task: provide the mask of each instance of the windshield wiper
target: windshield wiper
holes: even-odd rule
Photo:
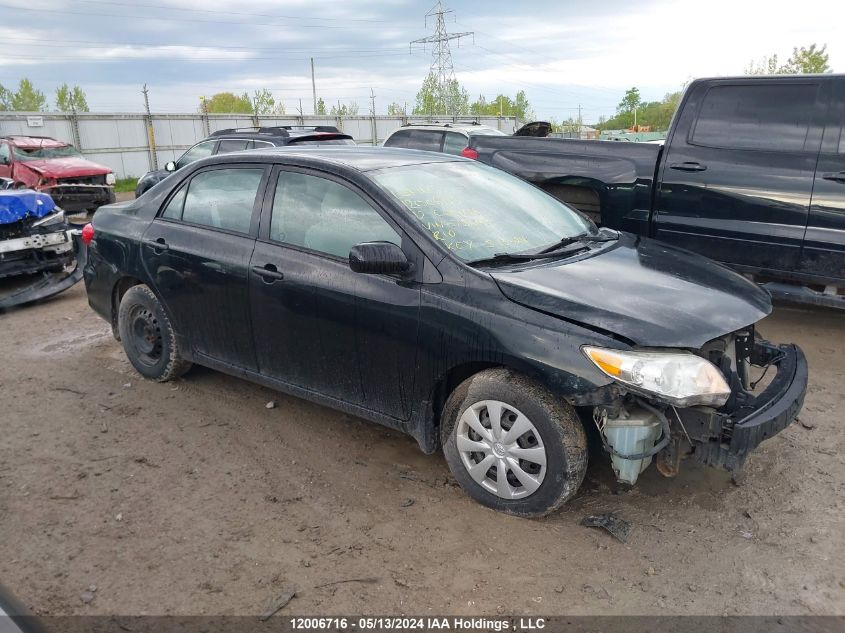
[[[602,228],[597,233],[593,234],[586,232],[573,236],[567,236],[550,246],[541,250],[536,253],[541,255],[553,253],[569,245],[582,242],[606,242],[618,239],[619,233],[611,230]]]
[[[557,244],[555,252],[523,253],[497,253],[491,257],[465,262],[470,266],[474,266],[504,264],[517,263],[541,259],[552,259],[565,257],[587,249],[588,245],[579,243],[573,248],[559,248]]]

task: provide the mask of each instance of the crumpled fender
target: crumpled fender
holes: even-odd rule
[[[87,246],[81,241],[81,232],[75,229],[68,232],[73,240],[76,257],[76,266],[73,271],[49,274],[43,275],[38,281],[31,285],[20,289],[7,296],[0,298],[0,313],[11,308],[44,299],[58,294],[71,287],[81,280],[83,276],[83,269],[87,256]]]

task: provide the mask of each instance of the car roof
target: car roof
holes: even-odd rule
[[[254,159],[258,157],[265,157],[275,162],[280,158],[293,159],[289,162],[322,162],[345,167],[364,172],[387,168],[422,164],[456,162],[473,162],[461,157],[434,152],[410,149],[344,145],[324,146],[315,145],[301,148],[286,147],[264,148],[218,155],[202,160],[206,164],[226,162],[233,158]]]
[[[21,148],[45,148],[64,147],[69,144],[50,137],[42,136],[14,135],[9,135],[1,137],[14,145]]]
[[[202,141],[235,139],[240,140],[259,140],[280,145],[303,138],[313,138],[314,140],[340,138],[352,138],[351,136],[332,126],[269,126],[271,127],[223,129],[213,132]]]
[[[412,123],[406,124],[395,130],[390,134],[403,130],[411,130],[418,129],[422,130],[453,131],[469,133],[479,130],[496,130],[496,128],[478,123],[470,122],[433,122],[429,123]]]

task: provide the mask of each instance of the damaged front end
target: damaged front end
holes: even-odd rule
[[[633,485],[642,471],[654,460],[660,474],[671,477],[679,473],[681,459],[688,458],[733,472],[741,470],[748,455],[762,442],[786,428],[797,416],[803,404],[808,378],[807,362],[801,349],[794,345],[774,345],[757,337],[752,326],[712,340],[694,353],[667,350],[625,353],[627,366],[612,358],[587,354],[600,369],[618,381],[620,395],[609,404],[593,407],[593,417],[618,479]],[[686,376],[676,367],[649,378],[649,363],[659,356],[685,360],[696,372]]]
[[[81,279],[84,248],[77,231],[69,229],[63,210],[57,207],[48,194],[27,190],[2,190],[0,194],[0,286],[0,310],[47,298],[71,287]]]

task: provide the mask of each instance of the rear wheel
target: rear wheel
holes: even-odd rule
[[[118,314],[118,329],[125,352],[133,367],[144,377],[153,380],[164,382],[180,376],[190,369],[191,363],[182,358],[173,326],[155,294],[145,285],[137,285],[128,289],[121,299]]]
[[[584,429],[573,408],[538,383],[512,371],[502,368],[484,371],[468,379],[455,390],[444,407],[441,432],[444,454],[451,471],[464,490],[477,501],[495,510],[526,517],[542,516],[557,509],[575,494],[583,479],[587,465],[587,441]]]

